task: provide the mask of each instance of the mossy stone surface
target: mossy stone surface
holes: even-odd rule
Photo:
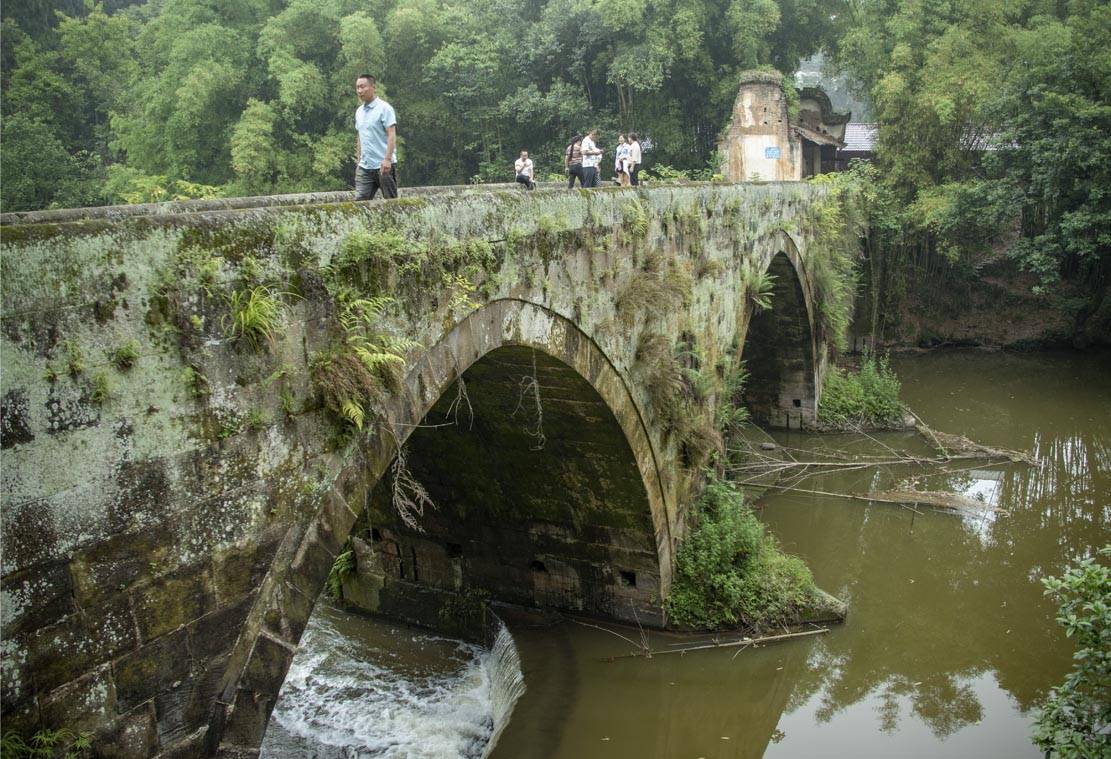
[[[526,598],[615,609],[620,571],[636,571],[641,607],[660,609],[697,477],[674,419],[657,414],[636,351],[645,335],[696,351],[712,365],[721,355],[741,359],[750,318],[745,271],[763,271],[786,246],[806,309],[793,307],[793,325],[814,330],[815,297],[806,271],[824,249],[813,209],[828,193],[807,184],[692,185],[633,190],[501,192],[470,188],[425,192],[385,203],[352,203],[337,195],[181,204],[124,211],[72,212],[5,218],[0,233],[0,400],[4,468],[2,557],[5,595],[44,613],[4,616],[18,631],[5,664],[4,716],[20,714],[49,691],[94,675],[108,660],[120,716],[105,717],[104,732],[128,729],[146,746],[144,708],[159,720],[159,742],[203,726],[170,690],[172,682],[201,678],[209,664],[179,656],[196,624],[251,597],[223,677],[230,735],[253,741],[269,712],[264,700],[234,694],[247,670],[268,690],[280,685],[281,653],[255,663],[255,644],[264,629],[281,645],[295,645],[354,514],[384,525],[397,523],[392,505],[367,495],[429,410],[445,417],[456,377],[474,366],[473,397],[482,408],[479,444],[455,430],[413,436],[410,462],[443,505],[428,523],[446,535],[452,524],[465,526],[477,547],[505,545],[514,561],[499,566],[488,550],[474,554],[473,575],[527,588]],[[349,345],[339,317],[352,299],[393,298],[374,326],[377,334],[412,340],[397,378],[365,398],[365,423],[360,431],[328,411],[310,377],[313,355]],[[281,294],[280,319],[272,339],[252,348],[235,338],[229,324],[231,295],[262,284]],[[619,298],[654,257],[679,278],[682,297],[622,304]],[[513,413],[536,350],[546,446],[534,452],[527,407]],[[345,243],[359,237],[404,241],[372,260]],[[713,416],[716,379],[688,407],[692,416]],[[126,373],[112,363],[113,351],[133,343],[139,356]],[[826,337],[814,337],[812,374],[820,387]],[[93,403],[88,378],[105,375],[112,393]],[[516,350],[516,368],[491,370],[500,349]],[[73,601],[60,600],[60,566],[68,571]],[[70,345],[79,347],[85,366],[70,375]],[[344,498],[351,516],[340,513],[333,498]],[[545,564],[547,577],[533,573],[532,560]]]

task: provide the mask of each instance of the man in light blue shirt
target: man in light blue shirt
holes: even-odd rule
[[[372,199],[380,187],[383,198],[397,198],[396,137],[395,129],[396,117],[393,107],[376,96],[376,79],[372,75],[362,74],[356,80],[356,92],[361,102],[355,113],[355,122],[357,133],[357,165],[355,178],[356,200]]]

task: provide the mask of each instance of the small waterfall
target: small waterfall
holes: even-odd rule
[[[263,759],[299,759],[310,756],[322,759],[486,759],[507,723],[524,686],[517,649],[505,625],[490,612],[486,639],[492,642],[490,649],[381,621],[353,616],[322,601],[313,614],[278,699],[260,752]]]
[[[490,652],[486,658],[485,665],[488,671],[493,722],[493,729],[489,740],[483,753],[483,759],[489,756],[508,722],[517,701],[526,690],[518,652],[513,638],[505,624],[495,615],[497,630]]]

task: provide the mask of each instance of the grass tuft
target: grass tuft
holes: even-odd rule
[[[265,285],[260,285],[248,290],[232,292],[229,301],[232,323],[232,337],[246,339],[253,347],[258,348],[262,341],[272,342],[278,330],[282,313],[282,306],[278,296],[271,288]]]
[[[137,341],[131,340],[115,349],[109,356],[111,362],[116,369],[122,372],[131,369],[139,358],[139,349]]]

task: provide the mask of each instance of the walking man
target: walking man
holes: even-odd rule
[[[634,186],[639,186],[639,173],[642,161],[642,149],[637,134],[634,132],[629,134],[628,139],[629,148],[626,160],[627,162],[627,169],[631,185]]]
[[[603,151],[596,146],[595,141],[598,135],[598,129],[593,129],[583,138],[581,146],[583,178],[582,183],[585,188],[598,187],[598,173]]]
[[[380,188],[383,198],[396,198],[398,194],[397,184],[395,112],[392,106],[376,96],[376,78],[369,74],[362,74],[356,80],[356,92],[361,102],[355,113],[355,122],[357,133],[357,164],[355,178],[356,200],[372,199]]]

